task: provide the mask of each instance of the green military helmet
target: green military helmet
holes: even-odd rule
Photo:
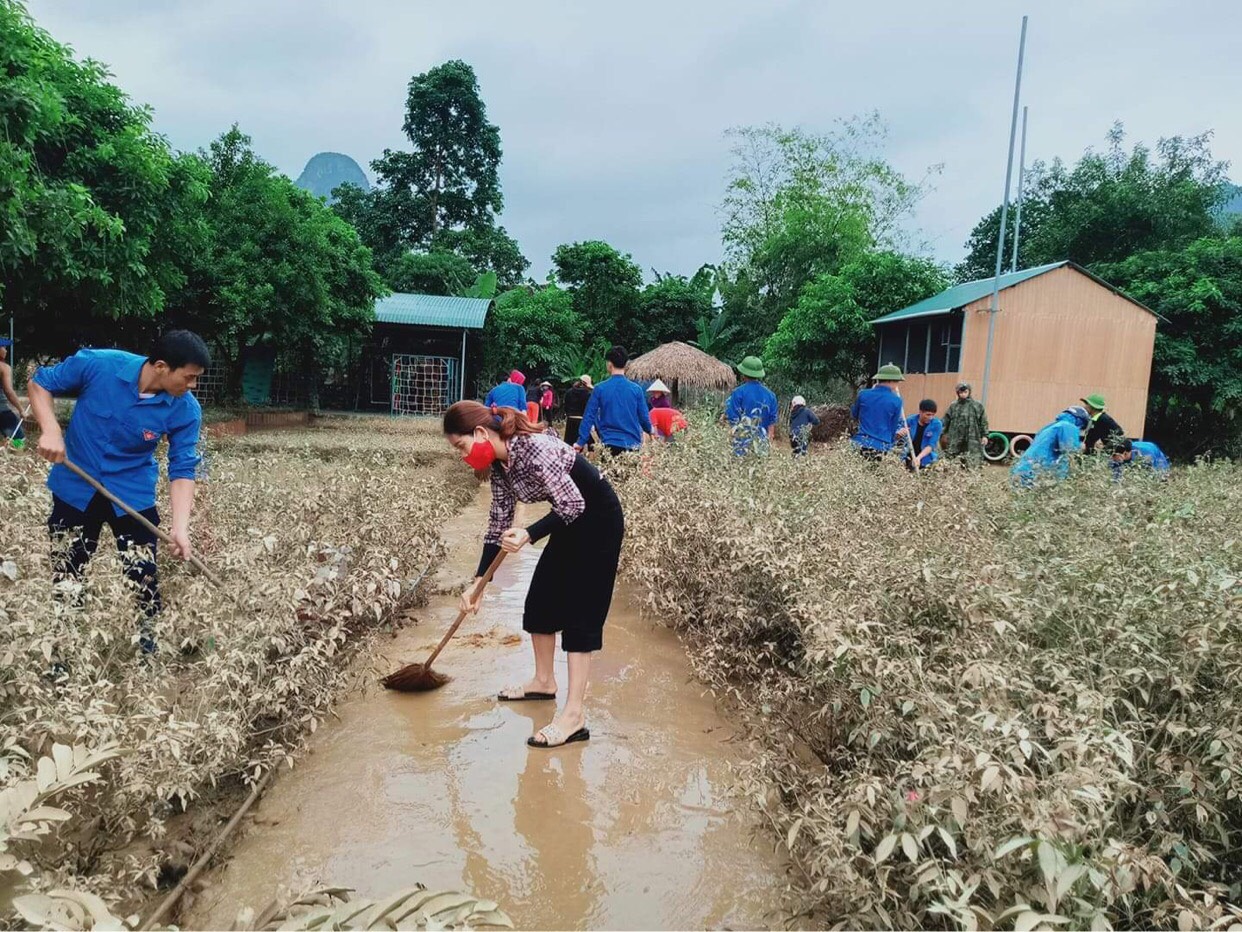
[[[737,366],[739,372],[744,376],[751,378],[760,379],[765,378],[766,374],[762,360],[759,357],[751,355],[744,358]]]
[[[904,381],[904,376],[900,367],[891,363],[881,366],[873,378],[876,382],[883,381]]]

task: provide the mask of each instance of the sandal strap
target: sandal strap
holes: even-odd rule
[[[554,746],[564,744],[568,736],[562,728],[551,722],[550,724],[541,729],[538,734],[543,736],[544,742],[549,746]]]

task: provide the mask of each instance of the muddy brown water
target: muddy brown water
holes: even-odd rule
[[[360,896],[378,897],[420,882],[434,889],[461,889],[498,902],[519,928],[568,929],[762,928],[779,926],[786,867],[752,812],[729,796],[728,763],[746,751],[701,685],[694,681],[677,636],[640,615],[621,586],[605,629],[605,649],[596,658],[588,700],[590,742],[546,751],[528,749],[524,741],[555,714],[552,702],[496,703],[496,690],[529,678],[530,646],[521,631],[522,603],[539,551],[528,548],[501,566],[478,616],[468,620],[435,665],[453,681],[431,694],[403,695],[376,689],[347,700],[313,738],[309,753],[271,786],[224,865],[214,870],[182,920],[181,928],[230,928],[241,906],[262,909],[275,897],[327,884],[355,888]],[[456,596],[442,594],[414,613],[420,622],[385,644],[375,664],[385,670],[424,656],[456,614]],[[436,580],[447,587],[472,576],[487,511],[483,495],[445,527],[452,549]],[[564,655],[557,653],[558,686],[567,689]]]

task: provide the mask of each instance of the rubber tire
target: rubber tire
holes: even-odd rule
[[[985,444],[983,454],[985,459],[990,462],[997,463],[1004,461],[1009,454],[1010,450],[1010,442],[1008,436],[1001,432],[997,431],[988,433],[987,444]],[[994,440],[1000,441],[1001,445],[1001,449],[999,453],[995,453],[989,452]]]
[[[1030,435],[1020,434],[1014,437],[1010,442],[1010,450],[1015,458],[1021,456],[1030,446],[1034,439]],[[1021,441],[1022,445],[1020,449],[1015,449]]]

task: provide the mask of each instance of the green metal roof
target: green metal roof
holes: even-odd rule
[[[963,283],[902,309],[872,320],[873,325],[920,317],[944,314],[973,302],[990,294],[993,289],[994,277]],[[1071,264],[1067,261],[1055,263],[1000,275],[999,288],[1003,290],[1050,271]]]
[[[450,328],[482,329],[492,301],[485,299],[437,296],[419,294],[394,293],[375,301],[375,320],[380,323]]]

